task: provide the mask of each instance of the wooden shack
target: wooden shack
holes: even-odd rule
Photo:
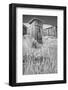
[[[31,26],[31,36],[34,37],[35,41],[36,39],[38,43],[42,43],[42,31],[43,27],[42,29],[43,25],[42,21],[36,18],[35,18],[31,20],[30,19],[29,23]]]

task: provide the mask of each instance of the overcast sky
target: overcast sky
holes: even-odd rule
[[[30,20],[34,18],[37,18],[43,21],[43,24],[47,24],[55,26],[57,26],[57,16],[44,16],[32,15],[23,15],[23,21],[24,23],[28,23],[29,21]]]

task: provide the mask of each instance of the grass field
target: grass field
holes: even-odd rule
[[[40,48],[32,48],[26,49],[25,45],[24,47],[23,50],[24,48],[23,53],[25,52],[25,54],[23,56],[23,73],[24,75],[37,74],[44,74],[57,73],[57,39],[56,38],[48,37],[44,37],[43,39],[43,43]]]

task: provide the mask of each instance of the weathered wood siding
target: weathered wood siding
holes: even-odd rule
[[[57,37],[57,27],[48,27],[50,28],[43,29],[43,36],[52,36]]]
[[[31,31],[31,36],[35,38],[35,40],[36,40],[40,43],[42,43],[42,23],[36,20],[37,21],[33,21],[31,25],[31,29],[30,33]]]

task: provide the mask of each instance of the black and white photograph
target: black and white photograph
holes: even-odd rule
[[[46,16],[30,15],[23,15],[22,23],[23,27],[22,26],[23,30],[22,28],[23,32],[22,36],[23,38],[22,37],[23,41],[22,39],[23,43],[22,41],[23,45],[23,75],[27,75],[40,74],[48,74],[55,73],[59,72],[57,70],[57,46],[58,48],[57,43],[58,38],[57,31],[57,16]]]
[[[35,85],[52,84],[66,83],[66,7],[58,6],[37,5],[25,4],[10,4],[9,11],[9,85],[12,86],[18,86]]]

